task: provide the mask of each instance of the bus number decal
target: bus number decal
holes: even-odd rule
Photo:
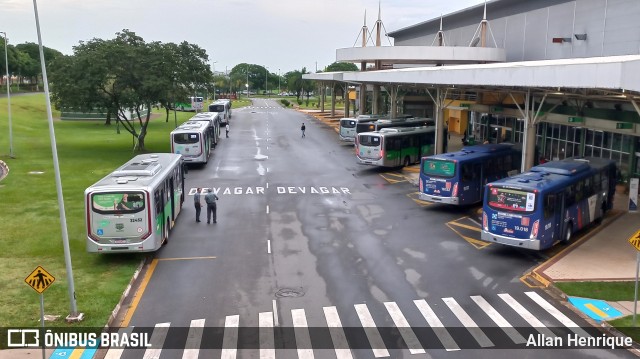
[[[134,218],[130,219],[130,222],[141,222],[144,220],[141,218]]]

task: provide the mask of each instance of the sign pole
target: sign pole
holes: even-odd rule
[[[640,267],[640,252],[637,253],[636,266],[635,289],[634,292],[634,311],[632,325],[634,328],[636,325],[637,302],[638,296],[638,282]]]
[[[44,310],[44,298],[42,293],[40,293],[40,317],[42,329],[42,335],[41,333],[42,342],[41,340],[42,348],[42,359],[46,359],[46,354],[44,337],[45,331]]]

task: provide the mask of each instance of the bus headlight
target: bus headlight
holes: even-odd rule
[[[483,212],[483,227],[485,231],[488,231],[488,219],[487,214]]]

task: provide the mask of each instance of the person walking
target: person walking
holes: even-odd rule
[[[226,138],[229,138],[229,134],[230,128],[229,124],[227,123],[225,127],[226,133]]]
[[[306,127],[304,123],[302,123],[301,130],[302,134],[302,138],[306,137],[305,136],[305,133]]]
[[[213,217],[213,223],[217,223],[217,205],[216,201],[220,199],[214,194],[211,188],[207,188],[207,193],[205,196],[205,201],[207,205],[207,224],[209,224],[211,220],[211,217]]]
[[[196,214],[196,222],[201,222],[199,218],[200,217],[201,209],[201,188],[197,188],[197,190],[195,194],[194,195],[194,203]]]

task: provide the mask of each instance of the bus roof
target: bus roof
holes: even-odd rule
[[[451,152],[429,156],[428,157],[429,159],[444,160],[450,160],[461,161],[479,158],[494,154],[507,152],[515,149],[515,145],[508,143],[502,143],[500,144],[483,144],[463,147],[460,151]]]
[[[193,116],[189,121],[195,120],[199,120],[203,118],[208,119],[215,119],[216,116],[220,117],[218,112],[202,112]]]
[[[591,157],[583,158],[573,157],[558,161],[553,161],[533,167],[527,172],[493,182],[488,185],[501,185],[523,189],[538,190],[565,186],[567,181],[569,181],[576,175],[586,174],[616,164],[611,160]]]
[[[91,186],[87,190],[94,190],[98,187],[124,187],[128,184],[131,186],[148,186],[152,184],[157,174],[162,172],[167,169],[172,168],[177,162],[181,160],[182,155],[170,153],[151,153],[136,156]]]
[[[374,135],[389,136],[406,134],[414,132],[435,132],[435,128],[430,126],[418,126],[416,127],[391,127],[380,129],[379,131],[369,132],[363,132],[357,135]]]
[[[176,133],[188,131],[198,131],[205,130],[209,125],[207,122],[203,121],[196,120],[194,121],[188,121],[182,124],[173,130],[172,133]]]

